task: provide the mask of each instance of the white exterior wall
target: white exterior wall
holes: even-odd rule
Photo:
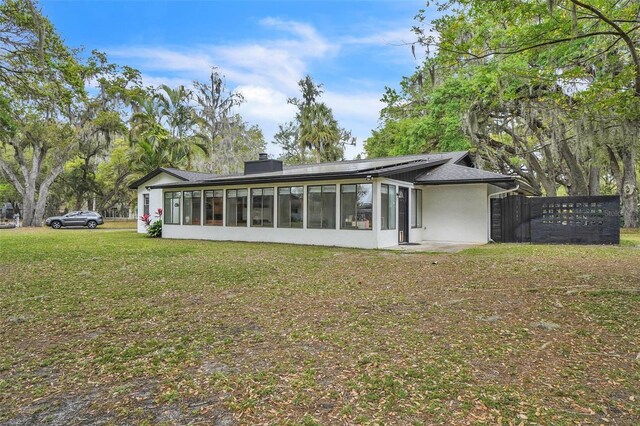
[[[140,185],[137,190],[137,213],[136,217],[137,221],[137,233],[146,233],[145,225],[139,219],[144,213],[143,211],[144,207],[143,194],[149,194],[149,213],[153,219],[153,217],[158,208],[163,208],[163,194],[162,189],[154,189],[148,190],[146,187],[163,184],[180,182],[182,180],[163,172]]]
[[[224,218],[224,226],[200,225],[177,225],[163,224],[163,237],[166,238],[261,242],[285,243],[363,248],[379,248],[397,245],[397,233],[394,240],[386,239],[379,241],[380,216],[380,181],[355,180],[351,179],[336,181],[320,181],[298,182],[271,184],[249,184],[245,185],[178,188],[166,189],[170,191],[225,189],[225,194],[223,206]],[[256,188],[275,188],[274,205],[274,227],[250,227],[251,217],[249,213],[247,226],[226,226],[226,189],[249,189],[249,212],[251,207],[250,190]],[[356,183],[373,183],[373,204],[372,209],[373,229],[367,230],[340,229],[340,184],[353,184]],[[333,185],[337,185],[336,200],[336,223],[339,229],[307,229],[307,186],[314,185]],[[278,187],[290,187],[293,186],[304,186],[303,215],[303,228],[277,228],[277,216],[278,208],[277,191]],[[162,202],[162,193],[158,197]],[[201,218],[205,218],[203,209]],[[201,206],[204,210],[204,201]]]
[[[488,184],[466,184],[462,185],[423,186],[423,210],[424,240],[444,242],[487,243],[489,238],[487,233],[489,216],[488,209]]]
[[[225,189],[223,210],[225,219],[223,226],[198,225],[163,225],[163,238],[286,243],[364,248],[384,248],[398,245],[398,222],[393,230],[381,230],[381,196],[380,185],[384,183],[409,189],[409,222],[414,200],[411,196],[411,188],[422,189],[422,227],[413,229],[409,223],[409,241],[414,243],[423,241],[487,243],[489,238],[488,231],[489,212],[488,195],[498,189],[486,184],[473,184],[424,186],[378,177],[372,181],[359,180],[317,181],[272,184],[171,188],[170,191]],[[274,228],[250,227],[250,209],[247,226],[239,227],[226,226],[226,189],[275,188],[274,205],[274,221],[277,222],[277,187],[304,186],[303,228],[278,228],[276,223]],[[340,229],[340,184],[373,183],[373,230]],[[339,229],[307,229],[307,185],[330,185],[337,184],[336,203],[336,222]],[[142,215],[144,193],[150,193],[150,214],[163,207],[163,189],[146,190],[147,186],[181,182],[176,178],[163,173],[146,182],[138,188],[138,216]],[[138,232],[147,232],[141,221],[138,225]],[[203,224],[205,203],[203,199],[201,216]],[[399,204],[396,200],[396,221],[399,217],[398,212]],[[182,219],[182,204],[180,215]]]

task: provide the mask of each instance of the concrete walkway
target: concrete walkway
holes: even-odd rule
[[[456,253],[469,248],[481,246],[485,244],[475,243],[443,242],[436,242],[424,241],[419,243],[405,244],[388,248],[387,249],[411,252],[433,252],[452,253]]]

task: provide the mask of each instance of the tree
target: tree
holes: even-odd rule
[[[234,109],[244,102],[244,98],[241,93],[227,90],[224,79],[214,66],[208,83],[194,82],[196,106],[196,133],[197,143],[205,154],[205,160],[201,162],[204,169],[213,173],[228,173],[237,171],[245,158],[237,154],[250,150],[253,159],[264,147],[264,142],[261,132],[257,138],[252,138],[240,116],[234,113]]]
[[[94,51],[87,64],[85,74],[96,77],[94,84],[94,95],[87,95],[85,101],[74,106],[73,119],[78,135],[78,148],[74,157],[67,164],[60,178],[67,184],[66,199],[74,202],[76,211],[86,206],[91,209],[99,208],[96,204],[102,190],[96,179],[96,175],[99,165],[109,157],[113,139],[127,135],[127,129],[123,117],[131,98],[139,94],[141,90],[140,75],[138,71],[128,67],[119,67],[108,62],[106,56],[100,52]]]
[[[365,141],[365,151],[369,157],[381,157],[414,154],[429,152],[466,150],[471,147],[462,127],[462,112],[468,107],[468,87],[464,80],[449,80],[447,84],[431,82],[425,83],[422,72],[418,72],[413,76],[402,79],[400,93],[388,87],[381,100],[386,105],[381,112],[381,125],[378,130],[372,132],[372,136]],[[429,64],[422,69],[429,69]]]
[[[531,2],[502,0],[491,2],[463,0],[436,4],[445,13],[426,27],[423,10],[417,15],[418,23],[414,28],[419,40],[412,48],[424,46],[429,59],[410,79],[418,84],[399,105],[429,116],[448,102],[433,95],[439,91],[461,88],[460,128],[471,142],[479,160],[501,172],[518,175],[540,193],[599,194],[604,182],[615,181],[622,200],[622,212],[626,226],[638,226],[638,202],[636,157],[640,120],[639,74],[637,48],[640,38],[639,3],[598,0],[587,3],[577,0],[535,1]],[[384,118],[383,127],[397,125],[393,119]]]
[[[213,173],[220,174],[237,173],[242,172],[245,161],[255,160],[260,152],[264,152],[265,146],[265,142],[263,134],[261,130],[258,126],[245,123],[239,113],[225,119],[227,123],[225,130],[218,137],[213,149],[209,151],[207,155],[202,156],[197,160],[198,170],[203,170]]]
[[[321,84],[316,85],[308,74],[307,76],[299,81],[302,98],[288,98],[288,103],[296,106],[298,110],[294,121],[284,125],[280,125],[280,131],[274,136],[275,142],[284,150],[283,159],[297,162],[305,160],[309,151],[317,163],[329,161],[336,161],[344,159],[344,147],[348,144],[355,144],[355,140],[349,131],[339,127],[338,123],[333,116],[332,110],[324,103],[317,101],[323,92]],[[292,137],[296,138],[295,143],[292,143]]]
[[[188,105],[191,94],[182,86],[176,89],[161,85],[159,89],[150,89],[136,93],[130,98],[132,112],[129,123],[130,128],[129,135],[130,144],[134,150],[132,158],[132,167],[135,171],[143,174],[159,167],[190,167],[194,154],[192,146],[194,139],[188,135],[192,125],[192,111]]]
[[[0,144],[13,158],[9,161],[0,155],[0,170],[22,196],[23,222],[25,226],[40,226],[50,186],[60,173],[76,147],[75,132],[69,116],[73,104],[82,100],[85,94],[83,84],[83,67],[79,64],[74,55],[63,43],[50,23],[30,0],[8,0],[0,5],[0,38],[3,48],[0,57],[0,80],[3,84],[0,94],[2,113],[2,129],[0,135]],[[66,117],[66,122],[57,121],[61,117]]]
[[[273,143],[281,147],[282,151],[280,159],[287,164],[304,164],[313,162],[314,158],[307,151],[299,142],[299,128],[295,122],[291,121],[284,124],[279,124],[278,130],[274,136],[274,140]]]

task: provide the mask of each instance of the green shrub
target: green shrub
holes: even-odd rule
[[[158,238],[162,237],[162,220],[156,220],[151,223],[147,228],[147,235],[152,238]]]

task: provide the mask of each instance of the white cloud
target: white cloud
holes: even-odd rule
[[[146,74],[142,74],[141,77],[144,85],[146,86],[157,87],[164,84],[172,87],[176,87],[182,85],[188,87],[192,87],[192,80],[185,78],[180,77],[160,76],[154,76]]]
[[[190,51],[186,49],[172,50],[162,47],[143,47],[135,46],[130,47],[107,49],[107,53],[112,57],[133,60],[135,65],[145,70],[149,70],[169,72],[180,72],[185,75],[198,75],[203,72],[207,73],[211,67],[213,58],[206,52],[202,51]]]
[[[241,107],[242,111],[254,117],[269,120],[276,122],[283,122],[291,119],[295,113],[295,106],[287,104],[287,96],[281,92],[267,87],[259,86],[239,86],[235,89],[244,96],[245,102]]]
[[[359,36],[350,36],[342,38],[342,43],[350,45],[401,45],[414,42],[416,38],[415,34],[410,29],[404,28],[400,28],[398,29],[388,30],[370,34]]]
[[[226,78],[228,87],[243,93],[246,102],[238,109],[245,120],[262,128],[268,143],[280,124],[293,119],[296,109],[287,103],[287,98],[298,95],[297,82],[314,68],[316,62],[329,63],[343,48],[364,49],[370,46],[390,46],[408,40],[411,34],[406,30],[389,30],[361,36],[343,37],[331,41],[321,34],[312,26],[304,23],[265,17],[259,24],[265,28],[274,30],[273,36],[258,41],[254,40],[216,45],[198,45],[187,48],[173,47],[134,46],[105,49],[113,60],[124,60],[132,66],[142,70],[144,84],[151,85],[167,84],[174,86],[181,84],[188,85],[194,80],[206,81],[214,64]],[[358,146],[347,150],[348,159],[362,151],[362,142],[376,126],[381,105],[380,99],[383,84],[373,84],[369,79],[344,77],[342,83],[348,85],[346,90],[339,91],[327,89],[322,98],[332,109],[341,126],[351,130],[358,138]],[[269,144],[270,153],[275,154],[273,146]]]

